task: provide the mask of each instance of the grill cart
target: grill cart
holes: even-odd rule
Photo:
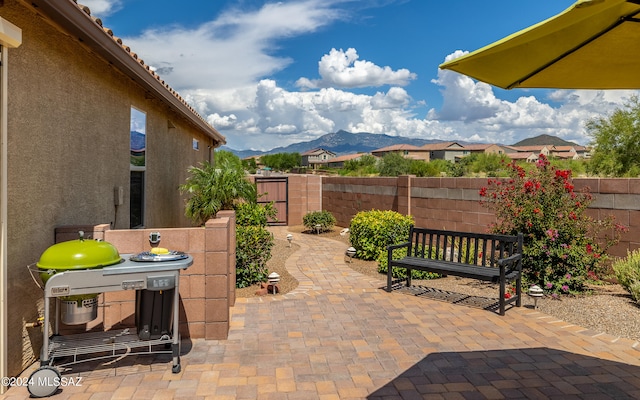
[[[172,354],[173,360],[172,372],[180,373],[179,300],[178,294],[180,271],[192,265],[193,259],[189,254],[170,250],[161,255],[148,252],[120,257],[102,248],[115,248],[106,242],[86,240],[81,237],[78,241],[63,242],[52,246],[45,251],[36,265],[29,266],[32,275],[41,279],[44,291],[44,309],[43,344],[40,357],[42,366],[30,375],[28,389],[34,397],[46,397],[55,393],[59,388],[61,376],[54,364],[59,359],[58,368],[83,362],[142,354]],[[125,329],[64,335],[59,334],[60,323],[70,325],[86,323],[97,317],[97,294],[125,290],[136,290],[136,330]],[[50,310],[52,299],[55,304],[55,314],[52,319]]]

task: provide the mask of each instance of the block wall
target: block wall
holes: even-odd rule
[[[353,216],[359,211],[376,209],[393,210],[414,217],[416,225],[451,230],[470,232],[484,232],[495,219],[494,214],[479,204],[479,189],[487,184],[487,178],[450,178],[446,177],[428,178],[418,178],[411,176],[402,176],[394,178],[323,177],[322,186],[323,209],[333,213],[339,226],[348,227]],[[640,178],[584,178],[573,180],[576,190],[588,188],[595,198],[587,212],[594,218],[603,219],[610,215],[614,216],[617,222],[629,227],[629,232],[625,234],[619,244],[610,250],[611,255],[625,256],[628,250],[640,248]]]
[[[322,177],[315,175],[293,175],[288,175],[288,225],[301,225],[303,222],[303,218],[308,212],[319,211],[323,210],[322,185]]]
[[[235,304],[235,213],[222,211],[217,218],[208,220],[204,227],[127,230],[110,230],[108,225],[63,227],[56,229],[56,241],[71,240],[77,238],[77,230],[84,230],[87,238],[89,234],[96,238],[100,238],[114,245],[123,257],[150,250],[149,236],[150,232],[160,232],[161,238],[160,247],[186,252],[193,257],[193,264],[187,269],[180,272],[179,288],[180,302],[180,334],[184,337],[212,339],[226,339],[229,330],[230,314],[229,308]],[[135,291],[119,291],[100,294],[99,318],[85,325],[71,326],[61,325],[61,333],[75,333],[88,330],[135,327]]]
[[[323,177],[322,193],[323,205],[323,209],[332,213],[336,219],[339,226],[348,227],[351,219],[357,212],[376,209],[379,210],[398,210],[398,178],[386,178],[374,177],[370,178],[354,177]]]

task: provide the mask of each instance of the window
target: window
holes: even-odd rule
[[[140,228],[144,226],[145,170],[146,172],[146,114],[132,106],[131,110],[130,127],[130,228]]]
[[[199,142],[198,140],[194,138],[192,141],[192,146],[194,150],[199,150]]]

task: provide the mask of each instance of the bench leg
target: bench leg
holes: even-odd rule
[[[502,316],[506,315],[505,314],[505,296],[506,292],[505,287],[505,282],[503,279],[500,283],[499,304],[499,314]]]
[[[412,282],[411,281],[412,273],[412,269],[408,268],[406,268],[407,277],[406,281],[406,285],[407,287],[411,287]]]
[[[522,303],[522,281],[521,276],[518,276],[517,280],[516,278],[516,293],[517,297],[516,304],[517,307],[521,307]]]
[[[392,290],[392,268],[389,262],[388,266],[387,279],[387,286],[386,290],[387,292],[391,292]]]

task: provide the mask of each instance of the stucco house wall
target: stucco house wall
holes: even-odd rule
[[[209,148],[220,144],[155,94],[141,86],[63,28],[49,21],[42,11],[18,0],[5,0],[0,6],[0,16],[22,29],[22,46],[11,50],[8,71],[8,173],[7,258],[8,338],[8,374],[16,374],[38,358],[41,341],[39,328],[25,329],[25,323],[35,321],[41,312],[42,294],[29,276],[26,266],[37,261],[41,253],[54,242],[54,231],[57,226],[109,224],[112,229],[129,229],[130,139],[131,106],[146,113],[146,130],[147,142],[145,188],[145,227],[185,227],[191,224],[183,215],[184,204],[177,187],[186,179],[188,166],[209,159]],[[124,188],[124,204],[114,206],[114,188]],[[193,139],[199,140],[200,150],[193,150]]]

